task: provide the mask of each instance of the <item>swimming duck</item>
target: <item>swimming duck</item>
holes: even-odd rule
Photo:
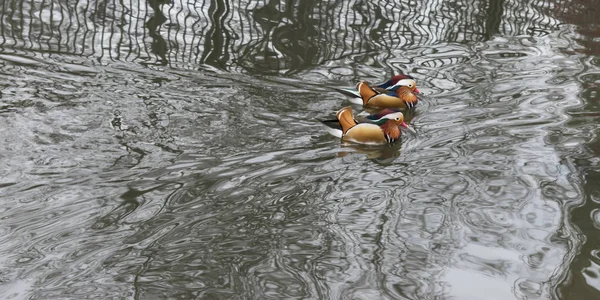
[[[380,91],[370,86],[365,82],[361,82],[357,85],[357,89],[360,93],[362,99],[355,99],[359,101],[351,101],[354,103],[372,107],[387,108],[391,108],[412,109],[417,105],[418,99],[413,91],[419,91],[416,88],[416,82],[408,78],[404,83],[395,85],[390,87],[384,91]]]
[[[404,115],[397,109],[385,109],[376,114],[368,116],[366,121],[360,123],[354,118],[351,107],[346,107],[339,110],[336,114],[336,120],[321,121],[328,127],[329,133],[346,141],[364,144],[380,144],[393,143],[399,139],[401,135],[400,126],[409,129],[408,125],[404,121]]]
[[[356,86],[356,90],[352,89],[338,89],[339,91],[361,99],[350,99],[353,103],[366,106],[384,108],[394,108],[411,109],[419,102],[415,94],[421,92],[416,88],[416,83],[413,77],[408,75],[394,75],[391,79],[384,83],[376,86],[370,86],[367,82],[361,81]]]

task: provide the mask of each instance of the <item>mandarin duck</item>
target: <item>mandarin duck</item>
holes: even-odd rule
[[[367,117],[367,120],[359,122],[354,118],[351,107],[346,107],[339,110],[336,114],[336,120],[332,120],[322,121],[328,128],[329,133],[340,138],[345,141],[363,144],[380,144],[393,143],[399,139],[401,135],[400,127],[411,129],[404,121],[404,115],[397,109],[385,109],[378,113]]]
[[[361,82],[356,86],[361,95],[361,99],[355,99],[359,101],[351,101],[357,104],[361,104],[368,107],[389,108],[411,109],[415,107],[419,100],[413,92],[416,88],[416,83],[412,80],[409,79],[406,85],[395,85],[389,88],[385,92],[381,92],[374,88],[369,86],[367,82]]]
[[[362,81],[357,84],[355,89],[340,88],[339,91],[361,99],[351,99],[351,102],[356,104],[373,107],[386,108],[392,108],[411,109],[419,102],[415,94],[421,92],[416,88],[416,83],[413,77],[408,75],[394,75],[391,79],[384,83],[376,86],[371,86],[366,82]]]
[[[373,88],[380,92],[385,93],[387,90],[392,89],[396,86],[408,85],[410,79],[414,81],[413,77],[409,75],[400,74],[394,76],[386,82],[373,86]],[[360,98],[361,96],[359,92],[355,87],[359,84],[352,88],[337,88],[337,90],[343,93]],[[419,93],[418,88],[415,93]]]

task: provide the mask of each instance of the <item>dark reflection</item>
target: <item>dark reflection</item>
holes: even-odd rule
[[[487,11],[486,22],[486,31],[485,35],[486,39],[490,39],[494,34],[500,33],[500,28],[502,21],[502,17],[504,10],[504,0],[489,0]]]
[[[550,19],[539,17],[528,21],[518,16],[522,13],[537,16],[536,6],[544,3],[535,0],[513,3],[497,0],[434,1],[430,3],[388,2],[364,1],[360,2],[282,1],[276,0],[261,2],[250,1],[166,0],[132,1],[92,1],[68,3],[56,0],[38,1],[7,0],[2,3],[0,30],[0,47],[12,49],[93,56],[103,60],[119,59],[134,60],[145,64],[176,65],[205,64],[221,69],[263,74],[294,74],[318,65],[323,66],[331,62],[353,61],[359,64],[385,68],[389,73],[396,73],[398,69],[387,62],[394,51],[406,50],[417,45],[430,45],[449,42],[469,42],[486,40],[497,34],[508,35],[537,35],[549,33],[557,25]],[[458,10],[465,7],[484,7],[484,10]],[[421,22],[425,18],[430,20],[426,23]]]
[[[160,65],[168,65],[168,60],[166,56],[169,50],[168,51],[167,43],[160,33],[158,28],[167,21],[167,19],[160,8],[164,5],[172,2],[169,0],[148,0],[148,4],[152,9],[154,13],[148,19],[146,26],[148,29],[149,34],[152,39],[151,46],[152,52],[160,57]]]
[[[598,254],[600,250],[600,229],[598,228],[600,204],[597,195],[600,195],[600,186],[597,185],[600,180],[600,172],[589,167],[589,161],[584,159],[577,164],[583,184],[583,194],[586,195],[584,204],[574,209],[570,213],[570,222],[576,226],[584,236],[584,241],[579,249],[578,254],[567,268],[568,272],[564,281],[558,289],[562,299],[600,299],[600,257]],[[596,157],[600,157],[600,142],[597,141],[591,145],[592,154]],[[592,195],[596,195],[595,199]]]
[[[263,34],[261,38],[242,46],[243,51],[236,61],[243,68],[256,72],[277,73],[281,71],[292,73],[317,64],[321,57],[319,55],[326,51],[323,44],[319,42],[320,35],[324,34],[322,25],[329,21],[325,18],[321,20],[314,12],[319,11],[324,4],[321,2],[308,0],[310,1],[269,1],[264,5],[250,10],[251,16],[260,26],[260,30]]]
[[[119,197],[122,201],[121,204],[114,209],[106,215],[98,218],[92,228],[97,230],[106,228],[112,226],[114,229],[120,221],[128,215],[135,211],[139,206],[143,204],[143,195],[150,191],[141,191],[134,189],[130,189]]]
[[[587,71],[578,77],[582,89],[579,94],[583,102],[581,107],[569,111],[571,118],[567,125],[579,129],[582,135],[596,136],[595,138],[570,157],[577,171],[583,189],[584,201],[582,205],[570,210],[569,221],[578,228],[581,234],[581,245],[567,269],[564,280],[558,288],[558,292],[562,299],[600,299],[600,236],[600,173],[594,160],[600,157],[600,132],[596,126],[589,128],[584,125],[590,122],[597,123],[597,119],[600,114],[600,89],[598,85],[600,74]],[[592,1],[574,0],[567,6],[553,12],[566,23],[575,25],[575,31],[580,35],[575,39],[579,45],[574,45],[575,51],[595,56],[590,60],[592,69],[600,67],[598,56],[600,55],[600,1]],[[567,52],[572,53],[572,49],[568,49]]]
[[[210,21],[203,47],[203,51],[200,62],[209,64],[222,69],[226,69],[229,62],[229,55],[230,43],[233,38],[231,33],[225,27],[225,20],[231,13],[229,8],[230,4],[222,0],[214,0],[210,2],[207,13]]]
[[[276,52],[272,49],[271,38],[275,26],[278,25],[281,19],[281,13],[278,9],[279,1],[269,1],[263,5],[247,10],[251,12],[254,20],[259,25],[263,38],[256,38],[241,46],[240,56],[234,61],[242,67],[250,71],[260,73],[276,73],[283,68],[282,63]],[[253,32],[251,29],[249,32]]]
[[[568,2],[570,3],[551,12],[566,23],[576,25],[576,31],[581,34],[581,38],[577,39],[579,44],[584,47],[583,51],[579,50],[584,53],[594,55],[600,55],[600,1],[596,0],[575,0]]]
[[[366,155],[367,158],[375,161],[381,164],[386,165],[392,163],[395,159],[399,157],[401,152],[401,141],[391,145],[375,146],[369,146],[350,143],[344,143],[343,147],[352,149],[352,151],[342,151],[338,152],[338,157],[343,157],[349,155],[353,153],[359,153],[362,155]]]

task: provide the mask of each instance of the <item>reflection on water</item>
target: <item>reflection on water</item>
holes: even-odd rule
[[[364,75],[360,68],[375,68],[366,73],[375,76],[380,68],[389,73],[399,68],[404,69],[411,67],[411,57],[402,54],[403,50],[451,42],[463,43],[486,40],[497,34],[510,36],[521,35],[543,36],[556,29],[560,21],[539,13],[548,6],[564,8],[562,0],[549,4],[544,1],[518,1],[494,0],[487,4],[478,0],[456,1],[426,1],[403,4],[360,1],[329,2],[317,1],[210,1],[204,0],[186,1],[99,1],[95,2],[47,0],[42,2],[7,0],[3,5],[0,47],[5,51],[34,50],[41,53],[61,53],[95,57],[103,61],[135,61],[143,63],[193,68],[203,64],[239,72],[272,74],[311,71],[328,76]],[[346,65],[352,62],[359,69],[330,66],[334,62]],[[465,7],[473,8],[469,10],[457,10]]]
[[[600,114],[599,96],[600,92],[600,74],[598,70],[600,66],[600,12],[595,8],[600,5],[600,1],[572,1],[569,9],[562,12],[559,16],[564,22],[576,25],[573,30],[578,34],[573,37],[579,45],[573,49],[564,49],[568,53],[578,52],[588,54],[578,57],[586,69],[577,75],[576,79],[580,86],[579,92],[584,101],[580,106],[567,110],[571,120],[565,125],[570,129],[568,134],[561,136],[555,134],[553,139],[562,141],[564,145],[561,150],[571,153],[565,158],[571,161],[576,169],[577,177],[573,179],[579,181],[585,202],[580,206],[572,209],[568,221],[579,229],[579,234],[574,239],[573,243],[575,247],[571,256],[570,266],[564,267],[569,270],[563,274],[564,278],[558,290],[562,299],[591,299],[598,298],[600,294],[600,264],[598,232],[600,219],[598,214],[600,189],[600,175],[598,167],[598,157],[600,157],[600,141],[598,137],[598,118]]]
[[[380,163],[387,164],[392,163],[395,159],[399,157],[401,150],[401,143],[399,142],[392,144],[393,145],[376,146],[361,145],[357,144],[342,142],[344,147],[341,151],[338,152],[338,157],[344,157],[348,155],[352,155],[354,153],[361,153],[366,155],[366,157]]]
[[[410,1],[405,4],[369,1],[68,1],[6,1],[2,2],[0,17],[0,116],[3,127],[0,146],[0,258],[0,298],[29,299],[80,298],[315,299],[486,299],[493,293],[495,299],[595,299],[600,295],[598,245],[598,143],[597,134],[599,66],[595,6],[581,1]],[[425,95],[410,120],[418,135],[405,135],[399,144],[376,149],[342,144],[324,132],[319,122],[349,102],[331,87],[348,86],[360,79],[379,81],[398,71],[413,74]]]

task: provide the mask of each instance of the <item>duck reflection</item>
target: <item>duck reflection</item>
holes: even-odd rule
[[[354,153],[359,153],[365,155],[369,159],[382,164],[389,164],[399,157],[401,153],[401,143],[400,141],[393,144],[374,146],[364,145],[346,142],[342,144],[343,148],[348,150],[343,150],[338,152],[337,157],[344,157]]]

